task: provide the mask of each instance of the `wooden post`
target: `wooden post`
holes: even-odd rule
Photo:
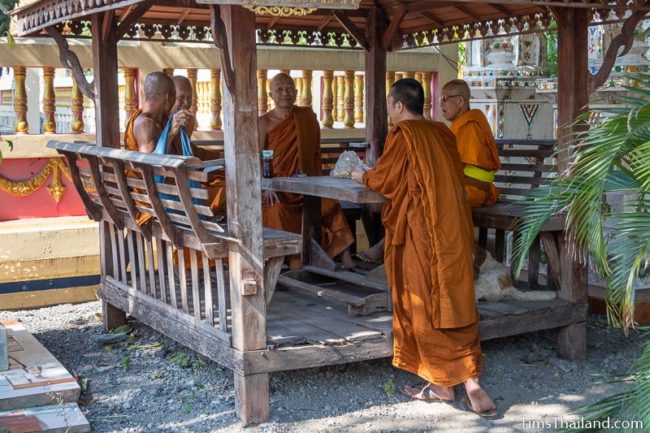
[[[325,128],[332,128],[334,120],[333,117],[333,83],[334,83],[332,70],[323,70],[323,88],[321,101],[322,105],[322,126]]]
[[[344,126],[348,128],[354,128],[354,71],[349,70],[344,72],[345,82],[344,105],[345,114],[344,112]]]
[[[558,26],[558,148],[567,148],[576,132],[586,128],[586,124],[574,124],[575,118],[586,110],[589,102],[589,82],[587,40],[588,25],[590,20],[589,10],[574,8],[559,8],[554,10]],[[560,279],[559,298],[573,302],[584,303],[586,319],[587,285],[587,268],[574,260],[572,254],[576,247],[566,244],[560,250]],[[560,356],[570,359],[583,360],[586,356],[586,321],[560,329],[558,335],[558,351]],[[558,158],[558,171],[561,175],[568,167],[571,155],[569,152],[562,152]]]
[[[266,113],[268,110],[268,104],[267,81],[267,69],[258,69],[257,73],[258,87],[258,112],[260,115]]]
[[[302,104],[300,105],[311,107],[312,105],[312,92],[311,88],[312,84],[312,70],[302,70]]]
[[[361,74],[355,74],[354,95],[355,102],[354,109],[354,117],[355,123],[363,123],[364,119],[364,94],[363,90],[364,82],[364,76]]]
[[[213,68],[211,71],[211,85],[210,89],[211,93],[210,102],[210,109],[211,113],[210,128],[213,130],[221,130],[222,125],[221,116],[221,81],[220,76],[221,70]]]
[[[75,134],[79,134],[83,133],[85,127],[83,117],[84,104],[83,95],[74,74],[72,74],[72,82],[71,105],[71,109],[73,117],[71,127],[71,132]]]
[[[389,70],[386,74],[386,95],[388,95],[390,91],[390,89],[392,85],[396,80],[396,76],[395,72]],[[393,126],[392,121],[387,115],[388,121],[387,125],[389,126]]]
[[[198,102],[197,82],[197,78],[198,68],[186,68],[187,76],[190,82],[192,89],[192,104],[189,111],[193,114],[196,114],[197,110]]]
[[[240,240],[240,245],[230,243],[229,248],[229,270],[232,316],[232,347],[241,352],[267,348],[266,331],[266,308],[263,272],[263,250],[261,192],[261,177],[259,159],[257,89],[256,71],[257,63],[255,31],[255,15],[242,6],[220,6],[227,37],[227,48],[230,58],[231,65],[227,65],[222,48],[222,65],[236,71],[235,81],[224,86],[224,135],[226,170],[228,227],[231,236]],[[235,372],[235,409],[245,424],[265,421],[269,417],[268,373],[248,375]]]
[[[345,80],[344,76],[340,75],[336,77],[337,87],[337,116],[335,119],[336,121],[343,122],[345,115],[344,101],[345,97]]]
[[[366,136],[370,147],[368,159],[371,165],[375,164],[382,152],[388,128],[388,117],[386,101],[386,80],[387,74],[386,65],[387,55],[382,45],[382,38],[387,26],[387,20],[379,8],[374,7],[369,10],[366,35],[370,48],[366,56],[365,65],[366,87]]]
[[[13,68],[15,85],[14,105],[15,117],[15,130],[17,134],[28,134],[27,107],[27,95],[25,83],[26,77],[26,68],[23,66],[14,66]]]
[[[431,92],[431,82],[432,72],[421,72],[421,83],[423,87],[424,93],[424,117],[429,120],[431,120],[432,99]]]
[[[117,30],[113,12],[96,13],[91,16],[92,49],[95,95],[96,142],[98,146],[118,148],[120,144],[119,117],[117,42],[116,38]],[[100,225],[100,252],[102,276],[114,274],[113,269],[116,264],[112,263],[109,232],[109,223],[103,221]],[[126,323],[126,314],[112,305],[102,301],[104,326],[108,331]]]
[[[43,78],[44,82],[43,97],[43,106],[44,118],[43,129],[45,134],[52,134],[56,133],[56,125],[55,115],[56,105],[55,107],[56,97],[54,89],[54,76],[55,68],[51,67],[43,67]]]
[[[137,68],[123,68],[125,83],[125,94],[124,98],[125,102],[125,112],[127,121],[138,107],[138,93],[136,89],[136,84]]]

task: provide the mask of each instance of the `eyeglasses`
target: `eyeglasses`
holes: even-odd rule
[[[448,99],[454,97],[464,97],[461,95],[444,95],[446,96],[442,96],[441,99],[442,102],[447,102]]]

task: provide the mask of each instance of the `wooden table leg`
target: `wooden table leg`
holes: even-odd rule
[[[321,201],[320,197],[308,196],[305,195],[303,200],[302,226],[303,248],[302,263],[305,265],[311,264],[311,249],[312,239],[318,243],[320,242],[321,208]]]

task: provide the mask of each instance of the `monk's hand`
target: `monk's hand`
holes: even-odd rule
[[[169,134],[172,136],[178,135],[181,127],[185,127],[190,123],[194,116],[190,112],[186,110],[180,110],[173,115],[172,123]]]
[[[361,184],[363,184],[363,176],[365,173],[365,171],[363,170],[356,170],[351,173],[351,178],[355,181]]]
[[[265,207],[269,207],[274,205],[280,203],[279,199],[277,195],[274,191],[262,191],[263,205]]]

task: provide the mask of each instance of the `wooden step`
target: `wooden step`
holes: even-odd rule
[[[5,327],[0,322],[0,372],[8,370],[8,346],[7,333]]]
[[[14,321],[2,321],[7,331],[9,363],[9,369],[0,373],[0,411],[7,411],[48,405],[77,402],[80,394],[80,388],[74,377],[63,367],[60,362],[27,331],[21,323]]]
[[[83,433],[91,431],[89,423],[81,411],[76,403],[64,403],[66,404],[42,406],[26,409],[19,409],[11,411],[0,412],[0,431],[6,431],[18,433],[34,433],[38,432],[49,433]]]

